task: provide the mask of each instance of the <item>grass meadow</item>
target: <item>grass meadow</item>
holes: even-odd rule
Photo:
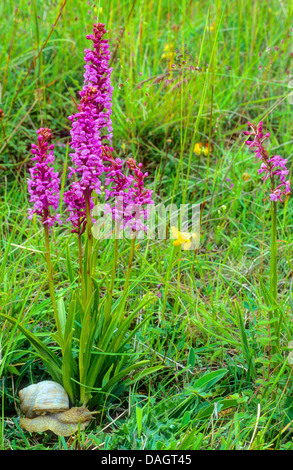
[[[0,259],[0,450],[94,450],[293,450],[292,346],[293,291],[292,238],[293,216],[291,198],[277,205],[277,294],[274,300],[270,291],[272,215],[267,184],[258,173],[259,164],[245,144],[247,121],[264,123],[270,154],[286,157],[291,180],[293,147],[293,74],[292,67],[293,3],[286,0],[258,1],[155,0],[55,0],[1,0],[0,5],[0,205],[1,254]],[[49,379],[62,380],[76,406],[82,405],[84,361],[92,364],[92,356],[82,356],[91,337],[90,354],[103,354],[104,348],[81,324],[87,313],[81,309],[72,319],[71,299],[78,288],[79,261],[77,239],[68,222],[54,228],[50,240],[55,292],[60,319],[71,321],[69,352],[58,343],[48,280],[43,229],[39,218],[28,219],[29,198],[27,180],[31,163],[31,144],[36,142],[36,129],[49,126],[53,133],[55,163],[64,193],[69,183],[71,124],[67,117],[76,111],[76,102],[83,84],[84,49],[90,47],[86,36],[97,22],[104,23],[110,43],[113,93],[112,105],[113,147],[117,158],[134,158],[143,165],[155,204],[201,204],[200,244],[195,251],[174,245],[168,231],[165,238],[136,240],[130,272],[128,262],[131,240],[93,240],[94,286],[98,285],[97,318],[108,304],[106,299],[113,276],[113,258],[116,262],[116,276],[111,289],[113,308],[123,313],[125,327],[117,341],[125,347],[120,354],[124,362],[116,383],[111,375],[116,365],[107,366],[94,390],[103,392],[90,408],[98,412],[87,428],[65,438],[51,432],[31,433],[19,426],[20,409],[18,392],[23,386]],[[58,212],[66,219],[62,201]],[[107,353],[111,359],[117,350],[109,348]]]

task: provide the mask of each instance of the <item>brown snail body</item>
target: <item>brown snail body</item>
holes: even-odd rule
[[[69,409],[69,398],[64,388],[58,383],[51,381],[45,381],[31,385],[19,391],[21,411],[24,413],[25,417],[21,418],[19,423],[22,428],[30,432],[42,432],[49,430],[60,436],[69,436],[73,434],[78,430],[82,430],[86,428],[93,417],[91,412],[85,407],[76,407]]]

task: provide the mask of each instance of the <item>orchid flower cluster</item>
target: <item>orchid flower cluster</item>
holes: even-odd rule
[[[148,210],[145,206],[152,203],[152,191],[144,188],[144,179],[149,175],[141,171],[142,163],[137,165],[135,160],[131,158],[126,161],[126,166],[121,159],[113,157],[111,116],[112,110],[112,97],[111,74],[112,70],[109,66],[111,55],[109,51],[108,39],[102,39],[106,31],[103,24],[96,24],[93,29],[93,33],[86,38],[93,41],[93,49],[85,49],[85,68],[83,88],[80,93],[81,99],[78,108],[78,112],[68,117],[72,124],[70,147],[76,152],[70,154],[72,162],[69,178],[74,177],[69,189],[63,196],[69,215],[67,219],[73,226],[72,232],[77,233],[79,237],[85,230],[88,220],[88,212],[94,208],[94,196],[101,193],[101,176],[105,174],[106,211],[111,212],[113,220],[120,220],[123,228],[128,227],[134,231],[147,230],[141,219],[148,219]],[[29,180],[29,190],[35,203],[34,211],[43,216],[43,222],[53,226],[56,220],[61,223],[58,213],[55,217],[49,216],[49,205],[56,209],[59,203],[58,176],[52,169],[48,170],[48,163],[52,163],[54,159],[52,153],[53,146],[48,147],[47,140],[52,136],[49,129],[39,129],[38,148],[34,143],[32,152],[40,156],[41,161],[31,170],[32,180]],[[45,157],[47,148],[51,151],[49,155]],[[46,165],[46,169],[40,170],[40,165]],[[113,204],[114,198],[122,202]]]
[[[34,214],[38,215],[42,218],[42,222],[48,229],[53,226],[54,226],[57,221],[61,226],[60,214],[51,215],[50,210],[51,206],[54,210],[58,210],[60,196],[59,185],[59,180],[58,173],[54,171],[52,164],[54,161],[54,157],[53,153],[54,145],[49,145],[48,142],[51,138],[51,130],[48,128],[41,128],[37,131],[38,137],[38,144],[32,144],[32,148],[31,151],[34,156],[31,161],[37,161],[34,167],[30,169],[31,178],[27,178],[28,187],[28,191],[31,196],[30,201],[34,203],[33,208],[29,209],[29,214],[28,218],[32,219]]]
[[[123,171],[123,160],[112,157],[113,148],[104,147],[103,159],[105,166],[105,171],[107,174],[105,184],[111,188],[105,190],[105,197],[106,201],[115,198],[115,204],[105,203],[105,211],[112,214],[112,218],[124,229],[128,227],[134,232],[138,232],[142,230],[146,232],[147,228],[142,221],[147,219],[149,215],[148,205],[153,204],[152,197],[152,191],[144,188],[144,180],[149,174],[141,171],[142,165],[140,162],[137,166],[135,159],[130,158],[126,161],[126,165],[130,173],[127,176]]]
[[[106,138],[111,142],[112,134],[111,115],[112,97],[111,74],[112,70],[109,66],[110,54],[108,41],[102,39],[106,31],[103,24],[94,25],[93,34],[87,36],[88,39],[93,41],[94,49],[85,49],[85,62],[84,85],[80,93],[81,99],[77,113],[68,117],[72,124],[71,136],[72,140],[70,144],[75,151],[71,156],[73,165],[70,169],[69,179],[74,173],[79,180],[72,183],[69,190],[64,195],[64,200],[67,204],[70,215],[67,221],[71,221],[74,227],[73,231],[80,235],[84,232],[86,224],[86,207],[87,201],[91,211],[94,205],[92,194],[94,190],[99,195],[101,183],[100,177],[104,170],[102,159],[102,143]]]
[[[263,143],[270,135],[270,133],[263,134],[263,123],[261,122],[257,125],[248,122],[247,124],[252,128],[251,132],[245,130],[244,134],[252,137],[253,140],[244,142],[249,146],[249,148],[254,150],[257,159],[261,162],[261,166],[257,173],[263,174],[262,178],[265,182],[269,177],[271,181],[271,187],[270,200],[276,202],[278,201],[283,202],[287,200],[282,197],[288,198],[291,193],[291,185],[290,180],[286,180],[289,171],[286,167],[287,159],[283,159],[280,155],[270,157],[267,150],[264,147]],[[280,182],[276,187],[275,181],[275,177],[279,177]]]

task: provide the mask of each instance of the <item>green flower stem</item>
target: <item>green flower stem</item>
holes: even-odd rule
[[[48,278],[49,290],[52,303],[55,321],[57,329],[58,339],[59,337],[59,344],[63,350],[63,338],[61,325],[58,312],[56,300],[55,295],[53,279],[53,269],[51,260],[50,247],[49,233],[47,225],[44,225],[45,241],[45,248],[46,246],[45,256],[48,268]]]
[[[91,266],[91,260],[93,243],[92,224],[91,216],[90,211],[90,195],[88,191],[87,191],[85,195],[86,209],[87,224],[86,228],[87,232],[87,238],[88,242],[87,251],[87,282],[86,289],[87,301],[89,300],[92,292],[92,284],[91,277],[92,273]]]
[[[84,303],[84,305],[86,300],[85,287],[83,271],[83,261],[82,244],[81,235],[80,235],[76,238],[78,238],[78,254],[79,268],[79,272],[81,285],[82,297]]]
[[[277,205],[276,201],[272,201],[271,204],[272,223],[271,232],[271,254],[270,275],[270,292],[276,302],[277,300]],[[279,348],[279,334],[277,334],[277,326],[275,321],[273,329],[273,334],[278,336],[277,341],[272,341],[272,353],[276,353]],[[276,310],[270,311],[270,320],[276,316],[277,314]]]
[[[129,282],[132,265],[133,260],[134,256],[134,252],[135,248],[136,237],[135,236],[132,240],[131,245],[130,254],[129,252],[128,268],[126,275],[126,277],[123,292],[123,296],[126,296],[128,291]]]
[[[111,307],[113,292],[115,280],[117,267],[118,253],[118,247],[119,239],[115,237],[114,244],[114,257],[112,267],[110,286],[108,293],[108,295],[105,308],[105,315],[108,316],[111,310]]]
[[[120,320],[121,322],[124,317],[125,313],[124,307],[127,299],[129,283],[132,266],[134,255],[136,238],[135,236],[132,240],[131,245],[129,256],[128,265],[123,291],[121,300],[119,305],[120,315]]]
[[[178,247],[173,246],[170,262],[168,263],[168,267],[166,275],[166,280],[165,284],[164,295],[162,311],[161,318],[163,322],[165,319],[165,313],[167,298],[170,284],[169,282],[172,269],[174,261],[175,256],[178,252]]]

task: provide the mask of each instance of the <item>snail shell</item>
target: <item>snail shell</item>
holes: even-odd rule
[[[46,412],[55,413],[69,409],[69,398],[64,388],[58,383],[51,381],[43,381],[36,384],[33,384],[19,391],[20,403],[20,408],[23,414],[28,418],[32,418],[38,415],[48,413]]]
[[[69,436],[75,433],[76,431],[85,429],[93,418],[92,414],[97,412],[91,412],[85,407],[77,407],[69,409],[69,398],[64,388],[58,383],[51,381],[43,381],[36,384],[33,384],[19,391],[20,403],[20,408],[25,417],[21,418],[19,423],[22,428],[30,432],[42,432],[49,430],[60,436]]]

